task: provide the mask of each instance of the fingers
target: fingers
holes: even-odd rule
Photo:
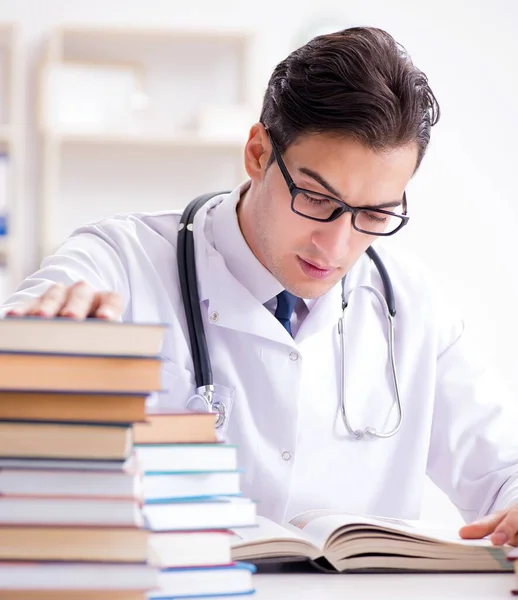
[[[505,544],[518,545],[518,508],[515,507],[506,512],[504,517],[497,526],[491,537],[491,542],[495,545],[499,546]]]
[[[61,309],[67,297],[67,288],[61,284],[54,284],[40,297],[25,304],[15,307],[8,312],[8,316],[30,316],[51,317],[56,315]]]
[[[78,319],[84,319],[88,317],[94,317],[111,320],[119,318],[122,313],[123,305],[122,299],[118,294],[111,292],[97,292],[90,286],[84,282],[78,282],[67,288],[61,284],[54,284],[40,297],[23,305],[15,307],[8,312],[7,316],[19,317],[26,316],[53,317],[57,316]]]
[[[6,314],[6,316],[11,317],[22,317],[28,315],[33,308],[39,300],[39,299],[15,306],[9,310]]]
[[[96,291],[90,286],[83,282],[77,282],[68,288],[68,293],[65,301],[60,310],[56,315],[76,319],[84,319],[91,313],[92,307],[95,302]]]
[[[91,316],[103,319],[112,320],[118,319],[122,313],[123,307],[123,302],[121,297],[119,294],[112,292],[105,292],[97,294],[95,303],[92,307]]]
[[[97,292],[90,286],[83,282],[78,282],[69,288],[68,298],[67,299],[58,315],[59,316],[78,319],[84,319],[88,317],[93,317],[111,320],[117,319],[122,314],[122,300],[120,296],[113,292]]]
[[[506,511],[499,511],[472,523],[462,527],[459,532],[460,537],[466,539],[480,539],[492,533],[506,516]]]

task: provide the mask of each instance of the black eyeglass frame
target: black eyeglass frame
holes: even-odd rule
[[[367,207],[352,207],[340,200],[331,196],[296,186],[287,168],[267,126],[263,125],[268,135],[272,148],[275,159],[286,183],[291,196],[291,209],[295,214],[308,219],[320,222],[331,222],[335,220],[345,213],[352,213],[352,224],[355,230],[368,235],[381,236],[390,236],[395,234],[404,226],[408,223],[406,191],[403,193],[402,204],[404,213],[400,214],[382,209]],[[337,207],[328,218],[323,219],[306,215],[295,209],[295,198],[298,193],[307,193],[314,196],[318,196],[330,201],[337,205]],[[401,219],[401,223],[392,232],[378,233],[364,230],[356,226],[356,216],[362,212],[373,212]]]

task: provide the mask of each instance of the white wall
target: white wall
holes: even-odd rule
[[[518,337],[518,285],[516,239],[518,232],[517,168],[518,95],[518,3],[514,0],[438,0],[420,3],[410,0],[368,0],[346,3],[336,0],[293,0],[289,1],[265,0],[255,6],[241,0],[192,0],[184,5],[172,0],[0,0],[0,20],[20,20],[28,49],[28,77],[32,78],[37,54],[48,28],[59,23],[105,24],[122,23],[141,26],[244,27],[257,30],[255,61],[250,76],[250,85],[261,96],[271,68],[300,41],[311,19],[333,23],[326,29],[360,25],[375,25],[387,29],[407,48],[417,65],[427,73],[444,113],[434,133],[427,158],[409,190],[411,223],[396,242],[413,253],[436,275],[449,294],[464,307],[467,315],[471,317],[491,360],[514,389],[518,389],[515,342]],[[424,516],[457,521],[457,515],[433,487],[427,493]],[[38,157],[34,151],[28,155],[26,214],[32,214],[37,188]],[[34,223],[28,220],[25,226],[27,241],[26,268],[34,268]],[[34,148],[33,119],[34,83],[31,78],[28,98],[28,148]]]

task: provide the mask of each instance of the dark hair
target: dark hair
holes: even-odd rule
[[[264,96],[260,119],[269,129],[281,153],[302,134],[327,133],[348,136],[376,150],[393,149],[413,142],[417,143],[419,150],[416,169],[420,164],[429,142],[431,126],[436,124],[440,116],[440,108],[424,73],[415,67],[405,50],[385,31],[375,28],[356,27],[316,37],[292,53],[274,69]]]

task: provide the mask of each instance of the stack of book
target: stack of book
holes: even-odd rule
[[[151,532],[150,546],[155,562],[159,568],[159,589],[149,594],[150,599],[233,597],[254,593],[252,574],[256,567],[244,562],[233,562],[231,554],[232,529],[250,527],[256,524],[256,504],[241,494],[237,452],[237,448],[220,440],[216,434],[215,426],[217,415],[209,413],[178,412],[173,414],[148,414],[147,422],[133,426],[136,453],[143,472],[144,496],[144,513]]]
[[[0,598],[32,599],[142,600],[158,583],[158,569],[149,562],[149,533],[146,529],[142,509],[142,474],[137,468],[133,442],[133,424],[145,420],[146,400],[150,394],[161,389],[161,349],[164,331],[163,326],[113,323],[99,320],[75,321],[64,319],[13,318],[0,320]]]

